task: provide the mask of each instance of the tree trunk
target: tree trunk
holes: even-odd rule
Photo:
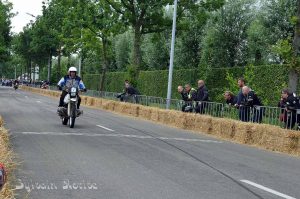
[[[61,49],[59,46],[58,52],[58,56],[57,71],[57,80],[59,81],[61,77]]]
[[[142,61],[142,55],[141,46],[142,34],[140,28],[141,28],[140,25],[136,25],[134,32],[134,42],[133,59],[133,63],[135,67],[136,67],[138,71],[141,69]]]
[[[297,23],[295,27],[294,39],[293,40],[293,45],[295,60],[300,54],[300,0],[298,0],[297,3],[297,19],[298,17]],[[297,91],[297,86],[299,78],[299,74],[297,70],[293,69],[292,69],[289,74],[289,87],[293,93]],[[299,68],[299,66],[296,66],[294,67]],[[297,64],[299,64],[298,62]]]
[[[48,72],[47,81],[50,82],[51,82],[51,75],[52,61],[52,52],[50,51],[48,59]]]
[[[30,80],[31,76],[30,70],[31,66],[31,59],[29,59],[27,63],[27,68],[26,69],[27,75],[27,79]]]
[[[297,86],[299,78],[299,74],[295,71],[297,70],[291,69],[289,73],[289,88],[291,92],[296,92],[297,90]]]
[[[262,58],[262,54],[261,54],[260,50],[256,50],[255,55],[255,63],[256,65],[260,65],[261,63]]]
[[[71,67],[72,63],[71,62],[71,55],[69,55],[68,58],[67,66],[68,68]]]
[[[107,68],[108,66],[107,51],[107,45],[108,43],[105,37],[102,38],[103,52],[103,62],[102,75],[100,85],[100,89],[98,90],[102,91],[104,90],[104,86],[106,75]]]

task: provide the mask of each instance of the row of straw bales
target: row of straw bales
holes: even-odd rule
[[[177,111],[162,109],[115,101],[85,96],[82,96],[82,104],[88,106],[94,107],[109,111],[120,113],[126,115],[135,117],[183,129],[202,133],[209,134],[215,137],[235,142],[255,146],[266,149],[300,156],[300,133],[297,131],[293,131],[270,125],[260,124],[246,123],[234,120],[221,118],[216,118],[209,116],[190,113],[185,113]],[[46,96],[59,97],[60,93],[56,91],[45,90],[27,87],[23,87],[24,90],[30,91],[35,93],[39,93]]]
[[[1,116],[0,117],[0,163],[4,164],[5,165],[5,169],[8,175],[7,176],[7,181],[3,188],[0,192],[0,198],[3,199],[7,199],[14,198],[14,194],[13,190],[11,186],[12,176],[13,171],[15,167],[14,159],[14,155],[9,145],[9,135],[8,131],[4,128],[4,122]]]

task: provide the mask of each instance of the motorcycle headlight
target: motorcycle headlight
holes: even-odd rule
[[[71,87],[71,92],[70,93],[71,97],[75,97],[77,93],[77,89],[73,87],[72,89]]]

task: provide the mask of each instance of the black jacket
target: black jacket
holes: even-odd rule
[[[183,101],[188,101],[188,93],[187,93],[183,91],[183,92],[180,93]]]
[[[284,107],[288,109],[290,111],[294,111],[292,112],[296,111],[297,107],[298,109],[298,99],[292,94],[291,93],[285,101],[284,106]]]
[[[194,96],[194,101],[207,101],[209,100],[208,89],[207,90],[206,86],[205,86],[198,88],[197,91]]]
[[[131,86],[127,87],[129,88],[125,88],[125,93],[127,93],[129,95],[140,95],[139,91],[135,88]]]
[[[231,99],[227,100],[226,99],[226,104],[230,105],[234,105],[237,104],[237,100],[238,101],[236,96],[231,96]]]
[[[263,106],[263,105],[258,97],[254,92],[255,91],[251,91],[247,94],[249,95],[244,96],[246,95],[241,96],[241,104],[239,105],[248,107],[259,106]]]

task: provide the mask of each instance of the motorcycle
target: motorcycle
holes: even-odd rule
[[[79,91],[78,87],[73,86],[68,89],[66,89],[67,93],[67,94],[64,99],[64,107],[60,107],[58,110],[58,114],[61,118],[62,120],[62,124],[65,125],[69,124],[69,125],[70,128],[74,128],[76,118],[83,114],[83,111],[77,110],[77,106],[79,98]]]
[[[41,85],[41,89],[49,89],[49,85],[45,83]]]
[[[17,90],[19,86],[19,84],[17,83],[15,84],[14,85],[14,89]]]

